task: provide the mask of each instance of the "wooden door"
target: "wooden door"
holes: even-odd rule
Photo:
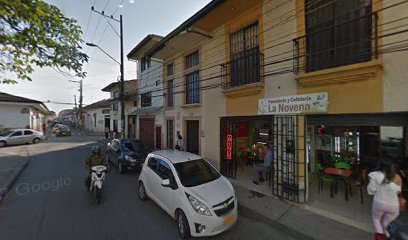
[[[154,119],[150,119],[146,118],[147,119],[141,119],[139,120],[140,124],[140,139],[143,143],[149,147],[149,148],[154,149]]]
[[[187,145],[186,150],[189,152],[196,153],[194,154],[199,154],[199,121],[197,120],[188,120],[187,123]]]

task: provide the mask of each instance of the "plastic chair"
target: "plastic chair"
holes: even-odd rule
[[[349,163],[343,162],[336,162],[334,165],[336,169],[351,170],[351,167]]]
[[[316,169],[318,173],[319,184],[318,187],[318,194],[320,194],[320,190],[324,191],[323,190],[323,186],[324,182],[329,182],[330,184],[330,193],[332,198],[333,196],[334,180],[335,180],[334,176],[327,174],[326,175],[323,171],[324,169],[319,162],[316,165]]]

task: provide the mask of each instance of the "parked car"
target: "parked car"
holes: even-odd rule
[[[44,136],[42,132],[35,131],[30,129],[14,129],[12,130],[6,131],[2,133],[0,133],[0,147],[3,147],[7,145],[13,145],[31,143],[37,143],[44,139]]]
[[[151,150],[146,146],[140,140],[130,139],[115,139],[108,143],[107,152],[108,160],[112,163],[118,167],[118,171],[121,173],[128,169],[141,169],[146,157]]]
[[[55,133],[57,132],[59,127],[63,125],[64,124],[57,123],[53,125],[55,126],[52,127],[52,132]]]
[[[71,131],[69,127],[65,125],[60,125],[56,131],[56,135],[59,136],[71,136]]]
[[[147,157],[139,177],[139,184],[138,189],[139,197],[142,201],[150,198],[155,202],[166,212],[177,221],[178,229],[179,233],[182,238],[188,238],[190,235],[195,236],[210,236],[218,234],[228,229],[234,225],[238,217],[237,204],[237,199],[232,184],[224,177],[209,163],[201,157],[195,154],[187,152],[174,150],[163,150],[150,153]]]

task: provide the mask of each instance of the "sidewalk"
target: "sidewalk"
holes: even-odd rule
[[[296,238],[301,239],[313,239],[322,240],[326,239],[335,240],[351,239],[356,240],[360,240],[373,239],[373,234],[333,220],[305,209],[272,196],[268,196],[242,187],[235,184],[233,184],[237,195],[239,208],[239,214],[247,218],[263,222],[271,226],[279,229],[288,234],[292,235]]]
[[[24,151],[18,154],[14,154],[10,153],[7,148],[0,149],[0,203],[6,197],[7,193],[18,178],[19,176],[28,164],[30,154],[26,148],[24,148]]]

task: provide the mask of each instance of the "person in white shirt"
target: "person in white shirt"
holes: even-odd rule
[[[374,198],[372,206],[372,219],[374,226],[376,230],[376,235],[387,235],[385,230],[389,224],[398,217],[399,213],[399,202],[398,195],[401,191],[402,183],[401,177],[396,173],[394,163],[393,165],[390,161],[380,160],[379,171],[371,172],[368,176],[370,177],[370,181],[367,187],[367,190],[370,195],[374,195]]]

